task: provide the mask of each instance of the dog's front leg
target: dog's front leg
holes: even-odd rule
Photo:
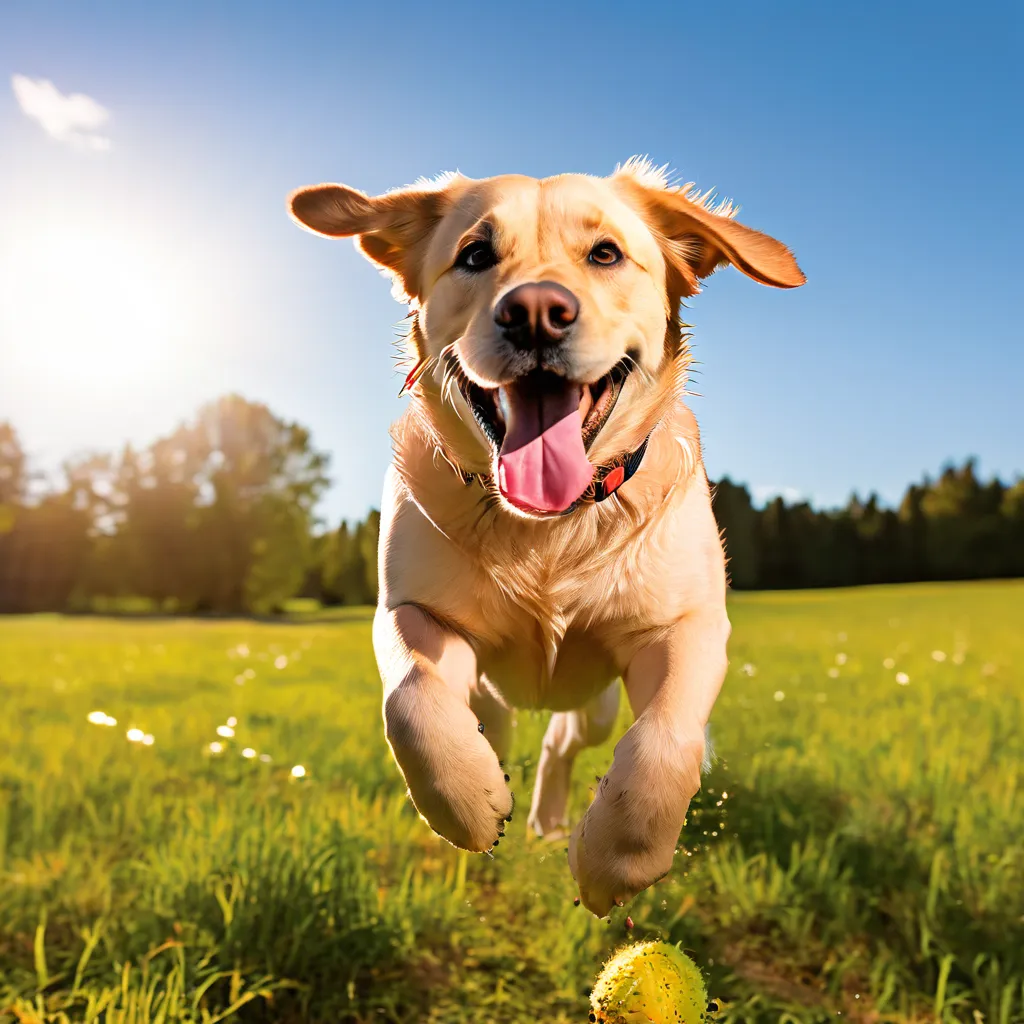
[[[705,750],[705,729],[726,672],[726,646],[730,628],[724,608],[690,614],[674,625],[668,634],[634,654],[624,678],[636,719],[615,748],[613,763],[599,786],[597,796],[572,834],[569,850],[570,866],[579,887],[582,903],[600,918],[616,903],[629,900],[669,872],[690,800],[700,788],[700,773]]]
[[[384,686],[383,711],[386,737],[418,811],[432,829],[457,847],[478,852],[490,849],[503,833],[505,821],[511,819],[512,799],[495,752],[482,733],[481,724],[470,707],[470,697],[477,678],[476,656],[465,639],[442,625],[419,607],[408,603],[391,610],[380,606],[375,616],[373,634],[375,651]]]

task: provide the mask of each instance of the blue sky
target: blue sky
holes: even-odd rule
[[[322,507],[329,519],[360,516],[377,501],[390,450],[386,427],[404,408],[392,362],[393,326],[403,314],[382,278],[347,243],[320,240],[296,229],[284,215],[284,196],[295,186],[332,179],[376,192],[454,167],[474,177],[500,173],[607,172],[634,153],[644,153],[741,204],[741,218],[792,246],[810,282],[793,293],[761,288],[729,268],[714,276],[689,310],[700,373],[694,384],[710,474],[747,482],[759,494],[786,490],[829,506],[874,489],[892,503],[910,480],[973,454],[984,472],[1010,477],[1024,470],[1021,216],[1024,13],[1018,5],[870,4],[477,4],[55,3],[6,1],[0,15],[0,328],[0,418],[12,418],[37,462],[50,467],[70,452],[151,440],[223,390],[238,390],[311,427],[316,443],[332,452],[336,483]],[[11,85],[12,75],[49,80],[63,94],[83,93],[110,113],[74,138],[23,113]],[[110,276],[136,285],[137,308],[120,304]],[[100,319],[50,342],[44,331]]]

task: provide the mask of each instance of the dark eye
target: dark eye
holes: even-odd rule
[[[623,254],[617,245],[611,242],[603,242],[593,247],[588,256],[589,262],[603,266],[610,266],[619,263],[623,258]]]
[[[488,269],[497,263],[497,256],[490,242],[479,240],[468,243],[459,253],[455,262],[455,266],[471,272],[481,272]]]

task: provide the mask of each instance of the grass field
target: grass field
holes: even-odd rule
[[[629,937],[680,940],[706,972],[723,1021],[1024,1021],[1024,584],[1003,583],[734,596],[730,672],[712,722],[720,760],[691,811],[674,873],[604,923],[575,907],[564,845],[527,840],[522,809],[492,859],[459,853],[432,836],[409,805],[383,739],[368,610],[351,610],[329,621],[280,624],[44,617],[0,620],[0,1021],[266,1021],[580,1024],[588,1018],[587,990],[605,956]],[[527,802],[546,715],[521,711],[510,771],[521,809]],[[577,763],[576,814],[589,800],[588,784],[608,765],[614,740]],[[117,718],[117,726],[88,723],[91,711]]]

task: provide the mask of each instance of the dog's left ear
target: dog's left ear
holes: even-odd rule
[[[433,231],[448,208],[451,200],[448,188],[443,186],[411,187],[374,197],[342,184],[321,184],[298,189],[288,197],[287,206],[291,215],[300,225],[317,234],[328,237],[354,237],[358,248],[367,258],[394,278],[396,298],[409,300],[421,298],[420,271],[427,244]]]
[[[672,188],[646,183],[627,170],[614,175],[612,180],[644,218],[659,238],[668,261],[681,277],[685,295],[699,292],[699,281],[725,263],[730,263],[746,275],[765,285],[781,288],[793,288],[804,284],[806,279],[790,249],[776,239],[742,224],[723,213],[707,209],[689,188]]]

